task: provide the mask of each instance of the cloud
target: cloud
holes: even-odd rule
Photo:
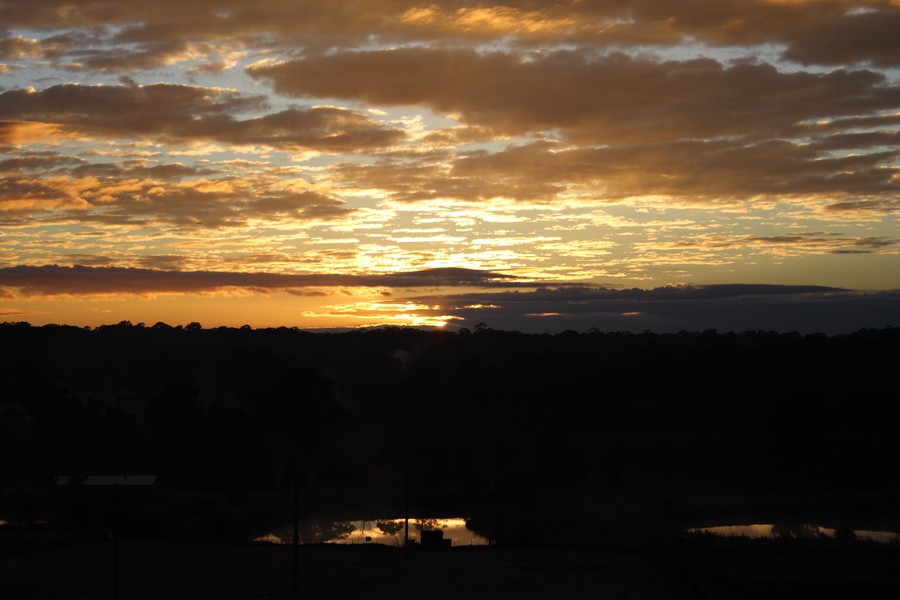
[[[21,36],[0,39],[0,59],[7,60],[41,56],[40,44],[35,39],[28,39]]]
[[[26,296],[51,295],[185,293],[197,293],[229,288],[243,288],[272,291],[324,287],[389,287],[404,288],[454,286],[478,286],[489,287],[514,285],[515,279],[510,276],[489,272],[458,268],[439,268],[408,272],[367,275],[315,274],[293,275],[289,274],[201,271],[163,271],[147,269],[112,267],[60,266],[56,265],[34,266],[21,266],[0,268],[0,288],[13,288]]]
[[[694,235],[687,239],[665,242],[646,243],[637,245],[651,251],[664,251],[674,249],[693,249],[715,251],[737,248],[754,248],[784,256],[793,253],[805,254],[818,253],[852,253],[857,254],[878,252],[883,249],[891,249],[897,245],[898,241],[876,237],[848,237],[826,232],[807,233],[764,236],[750,236]]]
[[[696,0],[583,2],[579,0],[479,2],[460,0],[414,4],[398,0],[373,0],[364,3],[264,0],[249,3],[195,0],[188,6],[177,0],[160,0],[151,4],[127,2],[112,4],[98,0],[74,3],[63,0],[44,0],[35,8],[30,3],[13,2],[0,5],[0,21],[10,27],[51,31],[55,37],[72,28],[93,28],[101,34],[49,44],[46,40],[7,40],[8,54],[41,52],[43,56],[58,54],[60,44],[76,58],[78,66],[100,70],[136,69],[163,66],[178,60],[208,60],[226,44],[243,48],[261,44],[318,51],[336,47],[364,46],[375,41],[386,44],[430,43],[467,45],[505,40],[514,45],[568,44],[600,47],[671,46],[693,40],[712,46],[784,46],[786,58],[809,64],[838,64],[852,61],[896,64],[899,59],[893,36],[900,7],[888,0],[817,0],[813,2],[787,2],[764,0],[700,1]]]
[[[204,171],[172,164],[149,167],[135,165],[125,168],[116,165],[84,166],[52,176],[0,176],[0,222],[9,225],[33,224],[36,220],[130,225],[167,224],[194,229],[245,226],[251,219],[265,219],[270,222],[331,220],[346,217],[355,211],[340,199],[299,186],[265,178],[244,178],[232,176],[213,179],[202,177],[181,181],[183,177],[199,175]]]
[[[203,177],[220,174],[219,170],[186,165],[181,163],[162,163],[147,165],[145,161],[131,160],[120,164],[110,163],[97,163],[85,164],[83,160],[79,165],[66,171],[74,177],[116,178],[123,179],[153,179],[159,181],[177,181],[189,178]]]
[[[28,310],[22,310],[13,308],[9,309],[4,308],[0,308],[0,318],[6,319],[10,317],[35,316],[37,315],[48,314],[44,311]],[[0,298],[4,298],[1,294]]]
[[[0,141],[13,140],[16,128],[45,128],[45,135],[59,132],[75,137],[134,138],[176,143],[211,141],[239,145],[258,145],[291,150],[310,148],[325,151],[349,152],[386,146],[400,142],[404,137],[402,131],[385,127],[360,113],[335,107],[292,108],[277,112],[243,119],[234,118],[233,114],[266,109],[267,103],[263,96],[249,96],[223,89],[159,83],[145,86],[123,85],[94,85],[62,84],[39,91],[30,89],[12,90],[0,94],[0,119],[7,119],[8,134],[0,127]]]
[[[64,65],[67,69],[77,71],[87,70],[101,72],[133,72],[202,58],[215,56],[217,46],[209,44],[194,44],[182,39],[165,39],[156,41],[146,41],[136,50],[113,45],[106,45],[84,50],[70,52]],[[215,72],[215,63],[211,62],[205,66]]]
[[[402,161],[384,161],[366,165],[347,163],[334,167],[337,177],[349,185],[386,190],[395,200],[409,201],[443,198],[477,200],[504,197],[522,200],[552,200],[568,190],[577,190],[595,200],[613,200],[642,195],[656,195],[710,202],[736,202],[763,196],[771,198],[818,195],[830,197],[897,197],[897,150],[833,156],[833,147],[846,145],[829,137],[811,142],[719,140],[687,140],[602,147],[574,147],[547,141],[508,147],[498,152],[482,151]],[[892,134],[875,134],[868,142],[878,146],[898,138]]]
[[[34,152],[25,152],[15,157],[0,160],[0,173],[19,173],[32,171],[47,172],[60,167],[68,167],[80,165],[85,162],[81,159],[56,153],[51,151],[36,151]]]
[[[247,69],[251,76],[269,81],[278,93],[298,97],[331,97],[380,105],[422,105],[442,114],[458,114],[464,123],[493,128],[494,132],[514,135],[559,129],[571,141],[598,144],[644,143],[686,138],[775,136],[801,121],[850,116],[896,108],[900,102],[900,88],[888,85],[883,74],[867,70],[839,70],[823,74],[782,72],[770,65],[743,62],[727,67],[710,58],[660,62],[618,54],[595,57],[582,51],[563,51],[524,56],[502,52],[417,47],[318,55],[272,64],[257,64]]]
[[[0,144],[13,144],[15,145],[50,139],[66,137],[61,127],[51,123],[4,121],[0,121]]]
[[[900,198],[895,197],[884,199],[855,199],[830,203],[825,208],[826,211],[836,214],[849,214],[853,213],[870,216],[879,214],[900,212]]]
[[[867,11],[862,13],[836,15],[826,20],[817,26],[810,28],[790,41],[783,57],[804,64],[822,64],[837,65],[858,62],[867,62],[882,66],[894,66],[900,64],[900,46],[897,42],[897,33],[900,29],[900,10],[892,9]]]
[[[459,200],[480,201],[501,197],[514,198],[521,201],[536,200],[551,200],[564,189],[565,174],[545,165],[536,170],[530,170],[527,163],[492,168],[487,163],[468,170],[463,166],[469,161],[477,165],[480,158],[488,162],[493,156],[486,153],[479,153],[470,159],[465,155],[459,158],[449,152],[441,157],[433,156],[405,161],[387,160],[365,165],[354,163],[343,163],[332,168],[335,179],[350,188],[387,190],[393,200],[408,201],[417,201],[448,198]]]
[[[557,332],[567,328],[582,331],[594,328],[607,331],[658,332],[697,331],[712,329],[728,331],[764,330],[839,333],[854,331],[864,327],[883,327],[900,323],[900,290],[869,293],[819,286],[748,285],[729,284],[722,285],[665,287],[643,290],[638,289],[616,290],[599,287],[575,286],[539,289],[531,292],[489,292],[458,295],[416,297],[409,300],[431,308],[421,314],[449,314],[461,319],[455,324],[471,327],[482,321],[493,328],[531,332]]]

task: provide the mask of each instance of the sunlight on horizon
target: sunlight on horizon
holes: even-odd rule
[[[301,543],[364,544],[385,544],[399,547],[403,547],[405,519],[400,518],[390,519],[336,521],[332,523],[321,523],[316,526],[323,531],[342,530],[338,536],[311,542],[301,539]],[[409,519],[409,536],[413,543],[421,543],[420,532],[424,529],[442,531],[444,539],[450,540],[453,546],[477,546],[488,545],[489,541],[485,538],[468,529],[466,519],[458,518],[416,519]],[[285,527],[285,533],[272,532],[256,537],[252,541],[257,543],[290,544],[292,539],[292,533]],[[390,525],[390,530],[386,532],[379,527],[383,524]]]

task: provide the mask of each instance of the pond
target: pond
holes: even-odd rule
[[[300,543],[370,544],[381,544],[402,547],[404,540],[404,518],[388,518],[375,520],[309,521],[301,522],[299,532]],[[421,530],[442,531],[444,540],[450,540],[451,546],[474,546],[489,545],[489,540],[469,529],[465,518],[457,517],[448,518],[409,519],[409,539],[416,544],[421,543]],[[256,537],[251,541],[263,543],[286,544],[291,543],[293,534],[293,525],[287,525],[269,533]]]
[[[710,534],[725,537],[744,537],[750,539],[851,539],[884,543],[895,543],[900,542],[900,533],[889,531],[868,530],[860,529],[836,529],[816,525],[793,523],[762,523],[758,524],[723,525],[688,529],[687,533],[700,534]]]

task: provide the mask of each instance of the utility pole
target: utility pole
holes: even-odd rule
[[[294,473],[293,499],[293,513],[294,517],[292,543],[292,559],[293,563],[292,570],[292,590],[295,594],[298,589],[298,562],[299,540],[299,485],[297,472]]]
[[[404,546],[406,557],[407,559],[409,556],[409,463],[407,459],[404,472]]]
[[[119,548],[118,515],[118,498],[119,494],[118,490],[114,487],[112,493],[112,515],[111,534],[113,550],[113,600],[119,600]]]

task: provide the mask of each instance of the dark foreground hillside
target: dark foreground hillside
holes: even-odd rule
[[[587,333],[528,335],[485,328],[457,333],[394,329],[318,334],[283,328],[271,330],[121,325],[89,329],[0,324],[0,568],[5,598],[96,598],[111,590],[111,529],[118,531],[121,598],[291,598],[291,546],[248,543],[273,531],[289,541],[295,513],[301,524],[300,589],[304,597],[668,598],[889,597],[900,585],[896,533],[900,527],[900,438],[898,428],[900,329],[870,330],[834,337],[763,332],[657,334]],[[465,517],[469,528],[494,545],[432,552],[362,543],[354,547],[315,544],[345,534],[350,519],[394,519],[406,513],[415,519]],[[157,485],[144,489],[57,485],[57,475],[158,475]],[[780,533],[777,539],[725,539],[690,532],[699,526],[767,524]]]
[[[25,483],[40,487],[54,474],[137,472],[159,474],[169,485],[240,492],[276,489],[295,477],[334,489],[378,487],[409,466],[419,487],[516,491],[599,479],[613,486],[635,482],[686,482],[758,488],[877,489],[896,486],[900,472],[898,429],[900,329],[870,330],[835,337],[761,332],[722,334],[711,332],[672,335],[603,333],[531,335],[485,329],[460,333],[391,329],[320,335],[289,329],[266,330],[147,327],[124,324],[88,330],[69,327],[0,325],[0,427],[4,460],[0,473],[5,488]]]

